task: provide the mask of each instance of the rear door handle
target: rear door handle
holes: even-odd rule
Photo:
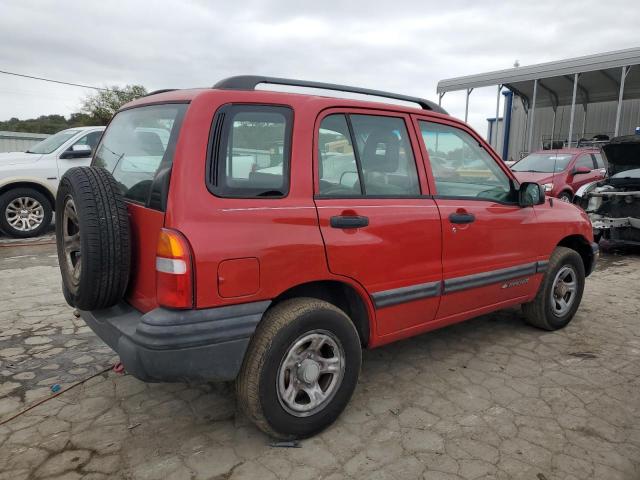
[[[331,227],[336,228],[346,229],[357,228],[365,227],[369,225],[369,218],[365,216],[332,216],[330,219],[330,223]]]
[[[471,223],[475,221],[475,215],[468,213],[453,213],[449,215],[449,221],[454,224],[467,224]]]

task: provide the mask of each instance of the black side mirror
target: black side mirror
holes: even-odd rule
[[[544,189],[540,184],[533,182],[525,182],[520,185],[519,194],[519,205],[522,207],[544,204],[545,200],[545,196]]]
[[[88,145],[74,145],[68,149],[60,155],[61,160],[62,159],[88,158],[92,156],[92,148]]]

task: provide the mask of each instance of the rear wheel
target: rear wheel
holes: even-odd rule
[[[267,434],[277,438],[303,438],[316,434],[334,422],[346,406],[356,386],[361,363],[361,345],[355,326],[343,311],[324,301],[308,298],[298,298],[284,301],[269,310],[258,327],[252,339],[236,384],[238,400],[242,409],[255,424]]]
[[[0,196],[0,229],[8,235],[18,238],[26,238],[38,236],[51,224],[52,216],[52,207],[48,198],[37,190],[30,188],[15,188],[6,192]]]
[[[128,282],[130,266],[130,241],[129,224],[126,206],[118,186],[112,176],[105,169],[93,167],[75,167],[66,172],[61,181],[56,198],[56,209],[58,217],[56,224],[56,234],[58,258],[63,282],[63,293],[68,303],[82,310],[90,310],[106,308],[116,304],[123,296]]]
[[[580,305],[585,283],[585,271],[582,259],[576,251],[565,247],[556,247],[550,259],[547,271],[535,299],[531,302],[523,305],[523,309],[528,323],[542,329],[553,330],[565,327],[572,319]]]

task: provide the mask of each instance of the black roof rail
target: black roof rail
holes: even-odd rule
[[[145,97],[157,94],[169,92],[179,90],[177,89],[160,89],[148,93],[142,97]]]
[[[388,92],[370,89],[329,83],[263,76],[244,75],[242,76],[235,76],[224,79],[216,83],[213,88],[217,89],[232,90],[255,90],[257,85],[262,84],[274,84],[330,90],[361,94],[387,98],[415,103],[419,105],[423,109],[445,114],[448,114],[444,109],[434,102],[421,98]]]

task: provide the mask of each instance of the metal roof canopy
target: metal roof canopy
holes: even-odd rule
[[[527,109],[531,110],[530,124],[533,124],[533,114],[536,107],[553,107],[554,112],[559,105],[572,105],[570,141],[576,102],[585,105],[593,103],[618,100],[618,110],[616,118],[616,136],[618,131],[621,103],[622,99],[636,99],[640,97],[640,69],[636,67],[631,75],[631,68],[640,64],[640,47],[597,54],[480,74],[441,80],[437,87],[440,103],[445,92],[467,90],[465,121],[467,120],[469,96],[474,88],[490,86],[498,86],[497,108],[499,105],[499,95],[502,87],[507,88],[522,98]],[[530,151],[532,129],[530,129],[529,149]]]

